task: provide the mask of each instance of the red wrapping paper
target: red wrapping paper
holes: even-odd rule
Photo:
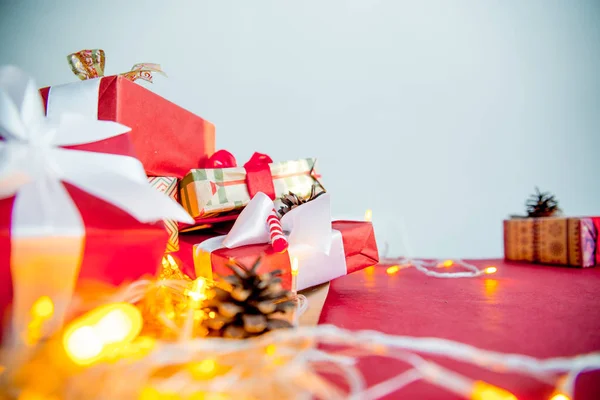
[[[290,262],[288,253],[274,253],[270,244],[260,244],[256,245],[243,246],[231,249],[223,248],[216,250],[211,253],[212,272],[222,276],[231,275],[231,270],[225,265],[231,257],[250,267],[258,258],[262,256],[261,264],[259,268],[260,273],[264,273],[278,269],[282,270],[282,286],[287,289],[291,289],[291,277]],[[378,263],[378,252],[372,224],[368,222],[354,221],[333,221],[332,228],[341,232],[346,260],[347,274],[360,270]],[[181,256],[185,265],[186,256]],[[199,242],[209,238],[205,236]],[[184,268],[188,273],[190,268]],[[197,271],[200,266],[196,265]],[[200,260],[195,260],[196,264]]]
[[[142,224],[124,211],[97,198],[71,185],[64,184],[78,208],[85,225],[85,243],[82,262],[79,274],[79,280],[95,280],[113,284],[118,284],[136,279],[146,274],[155,274],[161,262],[169,238],[162,221],[152,224]],[[10,233],[12,208],[15,197],[0,200],[0,312],[5,322],[7,307],[11,302],[13,293],[10,262],[11,254],[11,244]],[[104,141],[86,145],[86,150],[108,152],[114,154],[131,155],[128,135],[121,135]],[[62,279],[50,270],[45,270],[41,266],[39,279]]]
[[[98,104],[98,119],[115,121],[131,128],[130,136],[136,157],[142,162],[148,176],[170,176],[181,178],[191,169],[200,167],[215,150],[215,128],[213,124],[174,104],[139,85],[119,76],[101,77]],[[51,88],[47,87],[39,90],[46,106]],[[101,152],[110,152],[110,145],[105,143],[99,147]],[[90,146],[78,146],[78,148],[86,149]]]

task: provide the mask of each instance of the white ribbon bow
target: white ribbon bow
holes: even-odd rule
[[[281,219],[282,227],[287,236],[289,245],[288,251],[291,258],[298,258],[299,262],[297,289],[300,290],[323,283],[340,276],[345,275],[347,271],[342,237],[340,232],[332,229],[331,221],[330,196],[326,193],[313,200],[289,211]],[[221,236],[209,239],[195,246],[195,256],[199,259],[199,251],[209,253],[220,248],[234,248],[248,245],[269,243],[270,237],[267,218],[274,207],[274,202],[265,194],[259,191],[241,213],[229,233],[225,236]]]
[[[72,284],[77,276],[85,231],[85,227],[78,209],[62,182],[66,182],[125,211],[143,223],[171,219],[189,223],[194,221],[185,210],[170,198],[149,185],[141,163],[134,157],[69,149],[60,147],[90,143],[114,137],[130,131],[128,127],[112,121],[100,121],[79,115],[66,113],[55,119],[45,117],[43,104],[35,82],[19,69],[10,66],[0,68],[0,135],[3,139],[0,143],[0,199],[15,196],[12,212],[11,235],[11,267],[14,285],[13,321],[26,318],[34,296],[49,295],[48,290],[62,298],[60,307],[55,304],[55,314],[63,313]],[[56,242],[43,244],[38,238],[65,238]],[[31,254],[43,248],[47,256],[37,259]],[[56,276],[51,284],[43,282],[49,276]],[[57,280],[65,280],[58,290]],[[15,263],[17,256],[26,263]],[[56,264],[62,269],[54,270]]]
[[[332,238],[330,202],[329,194],[325,193],[315,199],[289,211],[281,219],[282,229],[288,233],[288,242],[290,248],[306,247],[325,254],[329,254]],[[274,203],[265,193],[258,192],[238,217],[233,227],[223,241],[223,247],[232,248],[254,244],[269,243],[270,237],[267,218],[274,208]]]
[[[0,134],[4,139],[0,144],[0,199],[17,195],[12,214],[12,236],[31,236],[80,233],[85,229],[77,208],[61,181],[67,182],[127,212],[141,222],[150,222],[168,219],[189,223],[194,222],[183,208],[167,196],[157,191],[149,185],[141,163],[137,159],[127,156],[68,149],[59,147],[96,142],[126,133],[131,129],[115,122],[90,119],[74,114],[62,114],[59,121],[45,118],[43,104],[34,81],[17,68],[8,66],[0,69]]]

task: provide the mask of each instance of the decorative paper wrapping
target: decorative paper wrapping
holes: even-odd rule
[[[76,61],[72,65],[78,76],[89,79],[78,82],[44,88],[40,90],[45,103],[48,116],[52,117],[64,112],[73,112],[95,119],[116,121],[131,128],[130,136],[134,152],[143,165],[148,176],[170,176],[181,178],[191,169],[199,167],[215,151],[215,128],[213,124],[172,103],[137,84],[132,82],[133,78],[147,79],[157,66],[153,64],[138,64],[139,68],[119,76],[103,77],[103,64],[96,55],[79,54],[70,55],[70,59],[83,60],[79,66]],[[109,146],[105,146],[103,151],[110,152]]]
[[[213,271],[220,275],[227,275],[231,272],[225,265],[231,257],[247,265],[252,265],[257,258],[262,256],[260,271],[265,272],[277,269],[283,270],[282,285],[286,288],[291,289],[290,258],[296,257],[299,261],[297,281],[297,291],[320,284],[349,273],[377,264],[379,258],[372,224],[367,222],[345,221],[330,222],[329,195],[325,194],[314,200],[292,210],[282,217],[281,222],[284,230],[288,236],[289,244],[288,252],[275,253],[268,243],[270,238],[266,218],[273,206],[273,202],[264,194],[258,193],[240,215],[228,235],[210,238],[194,246],[194,259],[196,276],[211,277]]]
[[[167,236],[160,221],[165,218],[191,222],[191,218],[179,205],[150,187],[141,163],[132,156],[127,127],[112,121],[100,121],[79,115],[65,113],[54,119],[45,118],[42,103],[33,80],[14,67],[0,68],[0,160],[4,161],[0,174],[0,304],[0,312],[4,313],[12,299],[12,338],[19,338],[29,324],[31,306],[41,296],[49,296],[54,304],[54,314],[43,326],[46,334],[59,328],[78,277],[117,283],[156,271],[164,252]]]
[[[178,201],[178,179],[174,177],[148,177],[148,181],[152,187],[172,198],[174,201]],[[175,220],[165,219],[164,221],[165,227],[169,235],[169,239],[166,250],[167,253],[176,252],[179,250],[179,241],[178,222]]]
[[[248,163],[243,167],[228,168],[198,169],[190,171],[182,180],[180,184],[180,199],[183,206],[198,223],[202,223],[203,219],[234,211],[239,211],[249,203],[252,197],[259,191],[267,192],[261,186],[266,180],[271,183],[270,194],[271,199],[279,197],[291,191],[300,196],[308,196],[313,185],[321,185],[316,171],[316,161],[313,157],[294,161],[271,163],[264,165],[259,165]]]
[[[600,228],[600,217],[567,218],[559,217],[549,217],[545,218],[532,218],[512,219],[504,221],[504,241],[505,259],[515,261],[525,261],[549,264],[569,265],[580,267],[589,267],[600,264],[600,251],[598,244],[598,232]]]

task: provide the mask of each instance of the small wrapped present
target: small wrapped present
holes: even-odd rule
[[[278,198],[291,191],[299,196],[308,196],[315,185],[324,190],[319,180],[319,176],[316,171],[316,160],[312,158],[274,163],[271,158],[263,154],[255,153],[251,159],[242,167],[233,166],[229,167],[220,163],[224,167],[216,168],[208,168],[191,170],[182,180],[180,184],[180,202],[195,220],[197,224],[203,224],[211,218],[222,215],[233,214],[237,215],[250,201],[256,193],[262,192],[272,199]]]
[[[42,327],[41,337],[52,333],[60,326],[78,279],[91,279],[116,284],[155,272],[161,261],[168,239],[161,221],[167,218],[191,223],[191,218],[177,203],[149,186],[141,162],[132,156],[127,127],[113,121],[100,121],[75,114],[64,113],[52,119],[44,117],[43,105],[33,81],[13,66],[0,69],[0,152],[4,164],[0,174],[0,305],[0,312],[4,313],[12,301],[10,338],[20,340],[31,326]],[[33,306],[42,297],[51,302],[42,315],[32,315]],[[31,324],[33,316],[45,319],[43,325]]]
[[[174,177],[148,177],[148,181],[152,187],[160,192],[165,194],[172,198],[174,201],[178,201],[178,179]],[[165,228],[169,235],[169,239],[166,250],[167,253],[176,252],[179,250],[179,239],[178,222],[175,220],[170,220],[164,220]]]
[[[515,218],[504,221],[504,247],[505,259],[513,261],[525,261],[537,263],[565,265],[580,267],[590,267],[600,264],[600,248],[598,240],[598,234],[600,230],[600,217],[580,217],[576,218],[556,217],[543,217],[539,218]]]
[[[331,222],[329,194],[325,194],[286,213],[281,219],[282,229],[289,243],[287,251],[275,252],[269,242],[273,242],[274,237],[267,221],[273,210],[274,203],[268,196],[259,192],[242,212],[233,227],[227,235],[210,238],[194,246],[194,262],[196,275],[210,278],[214,272],[220,275],[227,275],[232,273],[225,265],[231,257],[244,264],[251,265],[261,256],[260,272],[283,270],[282,282],[283,288],[300,290],[317,285],[378,263],[378,253],[372,224],[368,222],[348,221]],[[297,262],[297,274],[294,279],[291,264],[295,258]]]
[[[527,216],[511,216],[511,219],[504,221],[504,247],[505,259],[513,261],[526,261],[536,263],[566,265],[581,267],[589,267],[600,264],[600,249],[598,243],[598,234],[600,230],[600,217],[590,217],[570,218],[562,217],[562,211],[555,196],[549,192],[542,192],[536,187],[535,191],[525,203]]]
[[[162,72],[157,64],[136,64],[132,70],[123,74],[104,77],[104,52],[100,50],[85,50],[69,55],[68,60],[73,70],[83,81],[40,89],[49,118],[64,112],[74,112],[94,119],[115,121],[131,127],[130,136],[134,151],[149,176],[173,176],[181,179],[190,169],[199,167],[215,150],[215,128],[213,124],[176,105],[133,82],[137,79],[151,81],[153,72]],[[103,151],[110,152],[110,146],[105,146]]]

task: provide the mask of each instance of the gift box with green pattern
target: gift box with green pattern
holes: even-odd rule
[[[180,182],[180,203],[200,225],[204,219],[238,211],[244,208],[250,201],[256,189],[261,187],[254,182],[266,183],[273,196],[277,198],[289,192],[302,196],[309,196],[314,185],[322,187],[316,169],[316,161],[313,157],[293,161],[277,162],[269,163],[266,169],[257,172],[247,167],[217,168],[195,169],[190,171]],[[259,179],[254,179],[254,175],[260,173]]]

